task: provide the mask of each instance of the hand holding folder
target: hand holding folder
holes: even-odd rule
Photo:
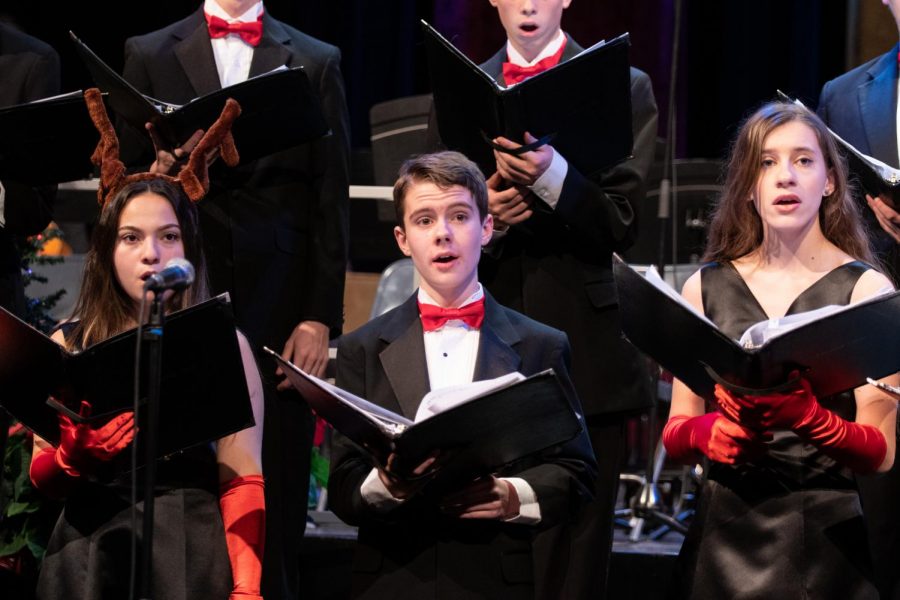
[[[60,440],[54,459],[61,469],[70,476],[77,477],[94,469],[98,463],[108,462],[114,458],[131,443],[135,435],[134,422],[134,413],[129,410],[114,417],[96,428],[85,422],[74,423],[66,414],[59,414],[60,432]],[[90,416],[91,406],[87,401],[82,401],[79,415],[85,419]]]
[[[440,479],[444,482],[464,482],[492,473],[511,463],[573,439],[581,432],[582,424],[551,369],[526,378],[512,374],[493,380],[474,382],[466,391],[448,388],[436,390],[431,394],[467,394],[449,402],[453,407],[413,421],[306,373],[270,349],[265,348],[314,411],[369,455],[374,463],[398,479],[408,481]],[[431,457],[437,457],[434,463],[423,466]]]
[[[0,310],[0,405],[24,425],[56,447],[61,444],[60,415],[64,415],[74,426],[83,425],[96,428],[133,408],[135,329],[129,330],[77,352],[70,352],[3,309]],[[163,364],[158,445],[160,457],[220,438],[254,424],[236,331],[227,294],[168,315],[163,338]],[[114,470],[126,470],[129,461],[116,457]],[[146,388],[142,390],[139,419],[146,408]],[[147,363],[145,354],[141,366],[145,388]],[[80,408],[85,400],[92,405],[89,416]],[[137,456],[144,457],[140,448]]]
[[[633,147],[630,70],[628,58],[629,36],[625,34],[607,42],[599,42],[569,60],[509,88],[502,87],[427,23],[422,21],[438,126],[442,142],[450,149],[460,151],[476,163],[487,176],[495,170],[494,150],[514,155],[532,151],[549,143],[583,174],[590,175],[630,158]],[[511,148],[493,141],[500,136],[522,144],[521,148]],[[525,144],[525,131],[533,135],[534,141]]]
[[[883,377],[900,370],[900,291],[885,293],[852,305],[828,307],[779,319],[763,321],[748,329],[740,341],[731,339],[689,304],[651,269],[644,276],[615,255],[613,267],[619,299],[623,332],[630,341],[702,397],[714,402],[714,387],[717,382],[737,394],[764,394],[796,387],[797,379],[790,376],[795,371],[807,379],[816,396],[825,397],[866,384],[866,377]]]

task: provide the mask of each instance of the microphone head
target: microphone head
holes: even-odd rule
[[[195,276],[195,270],[192,264],[187,260],[183,258],[173,258],[166,263],[165,269],[173,269],[171,270],[180,269],[183,273],[182,278],[184,288],[190,285],[194,282]]]
[[[174,290],[179,290],[187,287],[192,284],[195,278],[195,270],[190,262],[182,258],[175,258],[170,260],[162,270],[147,278],[144,284],[144,290],[160,291],[169,289]]]

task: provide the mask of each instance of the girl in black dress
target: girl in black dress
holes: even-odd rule
[[[204,598],[252,600],[259,597],[265,511],[261,462],[263,403],[259,374],[246,338],[237,334],[256,426],[159,462],[155,502],[153,588],[158,597],[184,600]],[[30,475],[37,489],[66,499],[65,507],[52,535],[42,567],[38,588],[38,598],[120,599],[128,598],[131,524],[131,492],[127,480],[104,477],[104,464],[128,446],[133,436],[133,415],[129,411],[99,425],[76,424],[64,416],[60,418],[61,440],[58,449],[36,436]],[[82,288],[71,320],[54,333],[53,339],[70,350],[82,349],[137,325],[144,280],[173,258],[186,258],[196,267],[196,282],[184,292],[166,292],[165,307],[169,311],[185,308],[205,299],[208,295],[195,206],[178,185],[161,177],[128,183],[103,205],[87,260]]]
[[[878,598],[871,577],[864,526],[853,473],[884,472],[894,463],[896,403],[869,384],[833,398],[817,398],[803,379],[794,389],[776,395],[740,397],[717,385],[713,407],[679,381],[675,381],[670,417],[664,429],[664,444],[671,458],[690,463],[704,455],[711,460],[698,509],[679,558],[675,596],[690,598],[764,598],[768,600],[808,598]],[[855,303],[892,285],[886,277],[870,266],[875,263],[848,187],[846,167],[828,130],[814,114],[798,105],[774,103],[763,106],[742,125],[732,150],[723,195],[712,220],[704,266],[685,283],[682,295],[734,340],[753,323],[834,304]],[[896,375],[885,380],[896,384]]]

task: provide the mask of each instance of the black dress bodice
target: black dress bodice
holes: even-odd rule
[[[696,512],[679,557],[672,597],[705,600],[711,598],[762,598],[766,600],[826,599],[876,599],[878,594],[871,580],[871,568],[864,525],[855,481],[851,471],[790,431],[775,431],[763,457],[734,466],[711,461]],[[726,334],[737,340],[749,326],[769,318],[732,264],[715,263],[704,266],[701,272],[701,292],[705,314]],[[871,267],[857,261],[838,266],[800,294],[786,313],[793,314],[832,305],[848,304],[859,277]],[[819,399],[819,403],[848,420],[855,419],[855,402],[852,392]]]

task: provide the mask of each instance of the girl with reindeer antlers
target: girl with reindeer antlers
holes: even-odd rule
[[[209,297],[195,203],[208,189],[207,158],[217,152],[232,167],[239,159],[229,130],[241,107],[230,99],[218,120],[208,131],[177,178],[153,173],[125,174],[116,137],[97,89],[85,92],[89,112],[102,137],[92,159],[101,169],[101,184],[97,195],[102,206],[85,267],[82,288],[71,319],[54,332],[53,339],[70,350],[82,349],[138,325],[145,280],[173,258],[187,258],[196,268],[196,282],[186,290],[165,293],[165,311],[183,309]],[[256,426],[222,438],[213,446],[194,447],[159,465],[155,497],[153,587],[160,597],[175,599],[208,598],[253,600],[259,596],[265,513],[261,459],[263,408],[261,382],[247,339],[237,334]],[[128,598],[132,501],[128,482],[102,476],[104,465],[129,445],[134,437],[134,413],[126,412],[98,424],[77,424],[64,415],[60,417],[60,445],[56,448],[36,436],[30,474],[34,485],[48,495],[65,498],[65,507],[53,532],[41,570],[37,592],[39,598],[119,599]],[[91,411],[88,402],[82,403],[82,414]]]

